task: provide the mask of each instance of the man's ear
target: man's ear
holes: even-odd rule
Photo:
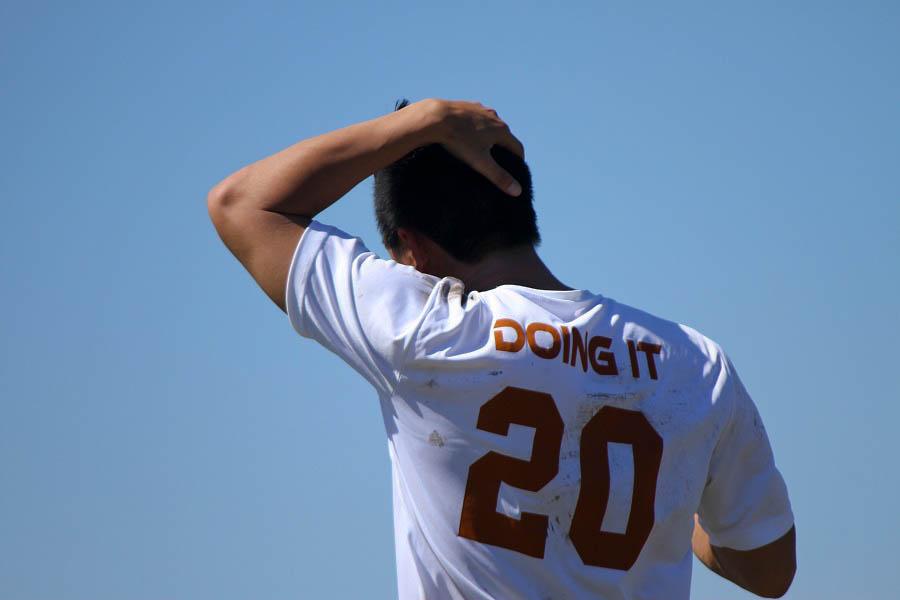
[[[391,258],[398,263],[409,266],[415,267],[415,261],[412,253],[407,246],[401,243],[396,247],[388,247],[387,249]]]
[[[418,232],[403,228],[398,228],[397,233],[400,240],[400,247],[392,251],[393,256],[396,261],[413,267],[420,271],[425,272],[430,262],[429,246]]]

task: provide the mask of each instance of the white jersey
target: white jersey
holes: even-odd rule
[[[746,551],[774,541],[791,529],[793,517],[783,479],[776,468],[767,435],[753,403],[721,348],[698,332],[587,291],[546,291],[511,285],[467,293],[459,279],[434,277],[372,254],[360,240],[314,220],[300,240],[287,278],[286,305],[290,322],[301,335],[315,339],[353,367],[377,390],[388,437],[392,471],[398,587],[400,599],[685,599],[690,596],[692,516],[697,512],[714,545]]]

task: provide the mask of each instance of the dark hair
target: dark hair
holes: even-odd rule
[[[495,146],[490,151],[497,163],[505,169],[521,184],[522,193],[516,197],[508,195],[479,173],[451,154],[438,143],[418,148],[375,174],[374,193],[375,215],[384,244],[389,248],[396,248],[401,244],[396,230],[400,227],[414,230],[429,237],[457,260],[473,263],[494,250],[524,245],[537,245],[540,241],[533,204],[533,191],[530,171],[524,160],[506,148]],[[396,103],[395,110],[400,110],[410,103],[404,98]]]

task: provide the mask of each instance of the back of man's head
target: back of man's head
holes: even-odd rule
[[[535,246],[540,242],[533,202],[532,182],[529,168],[523,159],[503,147],[493,146],[491,153],[497,163],[511,174],[521,184],[522,192],[519,196],[510,196],[495,186],[492,182],[451,154],[439,144],[433,144],[415,150],[394,163],[375,173],[374,198],[376,219],[385,247],[396,250],[401,243],[397,232],[398,228],[411,229],[427,236],[457,260],[473,264],[493,251],[522,246]],[[406,100],[397,102],[395,110],[400,110],[410,103]]]

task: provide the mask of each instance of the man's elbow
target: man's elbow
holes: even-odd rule
[[[237,180],[240,176],[240,171],[225,178],[210,189],[207,195],[207,207],[209,215],[214,224],[216,224],[224,219],[225,215],[238,203],[239,194],[237,188]]]
[[[240,208],[246,205],[247,195],[243,189],[246,178],[246,167],[230,175],[211,188],[207,195],[207,208],[209,216],[216,230],[222,235],[224,229],[235,222],[235,217],[241,213]]]

